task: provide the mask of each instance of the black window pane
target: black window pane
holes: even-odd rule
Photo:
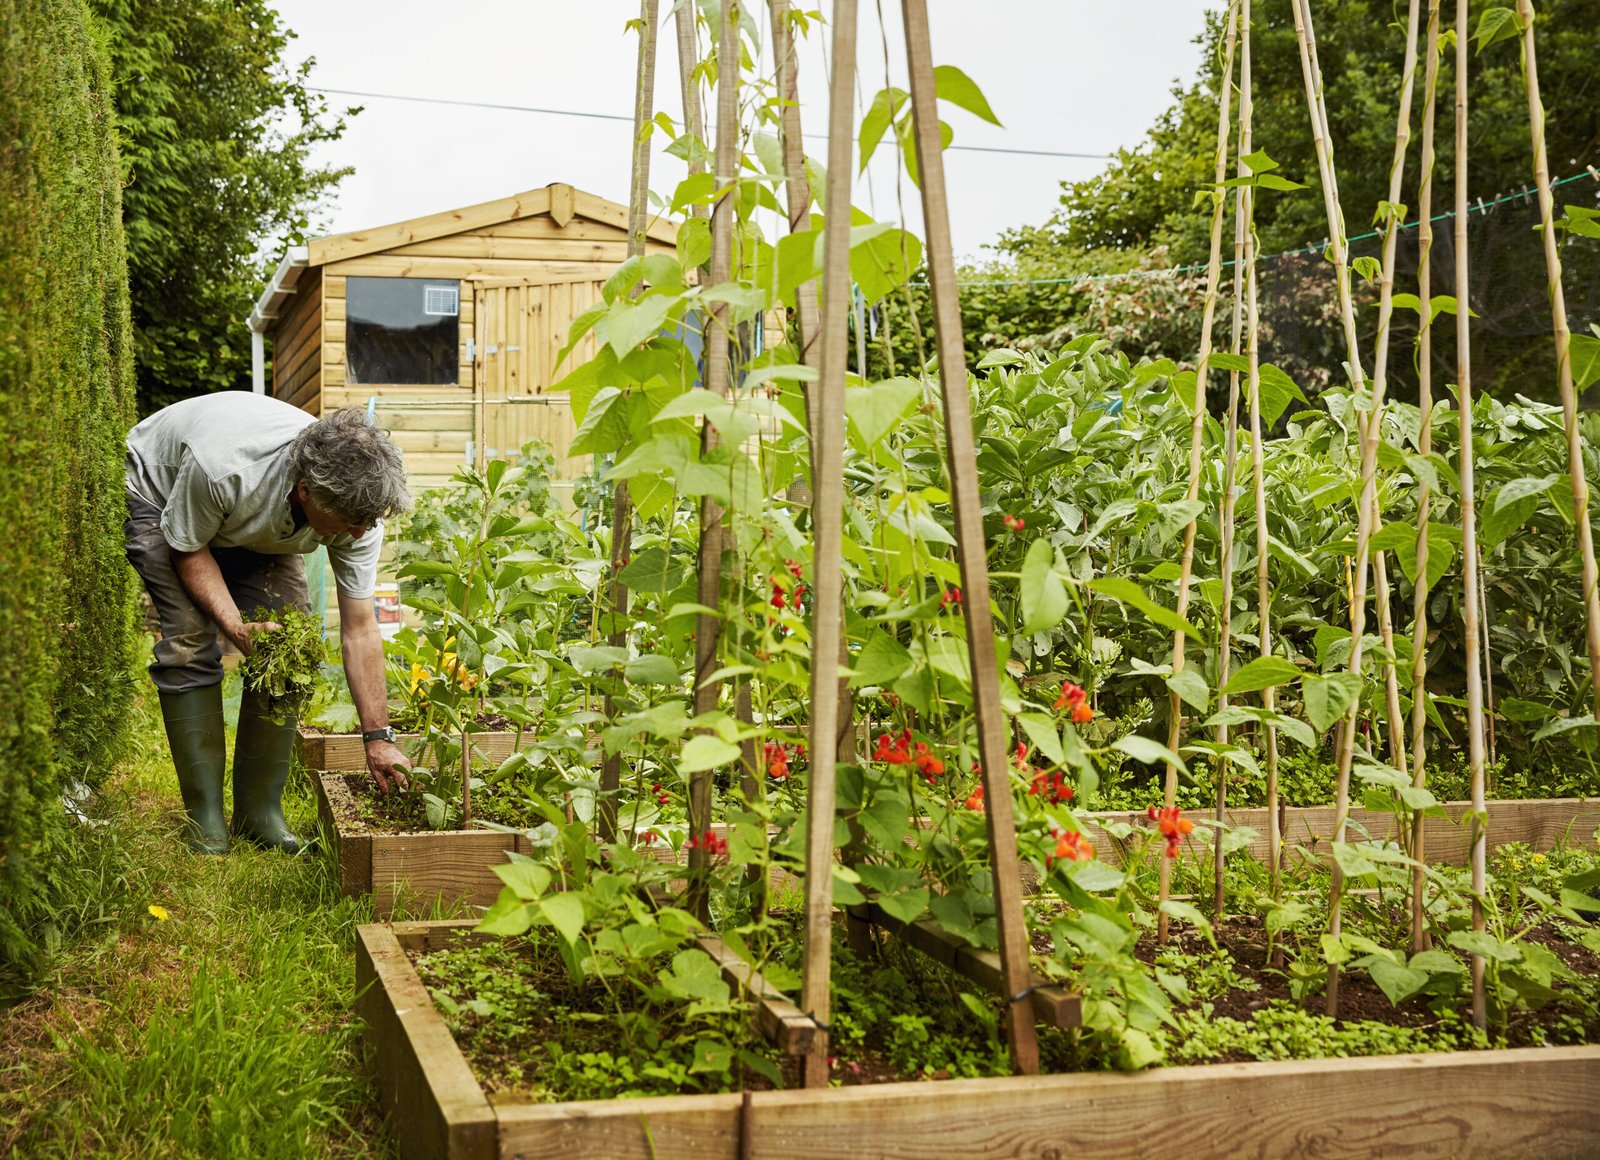
[[[346,285],[347,384],[453,385],[458,383],[459,351],[459,282],[455,280],[371,277],[348,277]]]

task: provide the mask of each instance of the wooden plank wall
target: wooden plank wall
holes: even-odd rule
[[[321,270],[312,268],[302,271],[295,293],[287,301],[283,312],[272,328],[272,396],[317,414],[321,381],[320,339],[323,295]]]

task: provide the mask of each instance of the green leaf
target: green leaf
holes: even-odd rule
[[[1224,690],[1227,695],[1259,691],[1267,688],[1290,684],[1301,676],[1299,668],[1288,660],[1273,656],[1255,658],[1243,666],[1230,678]]]
[[[892,894],[880,894],[877,899],[878,904],[884,912],[904,923],[910,923],[919,918],[928,908],[931,892],[926,886]]]
[[[875,686],[886,686],[902,677],[913,664],[912,654],[894,637],[883,629],[875,629],[851,666],[855,674],[850,681],[852,687]]]
[[[1020,576],[1020,594],[1023,619],[1023,632],[1030,635],[1052,629],[1060,624],[1068,609],[1068,597],[1064,583],[1055,570],[1055,548],[1046,537],[1033,540],[1026,554]]]
[[[1570,338],[1569,357],[1575,386],[1580,392],[1600,380],[1600,338],[1574,333]]]
[[[1206,363],[1211,370],[1237,372],[1248,372],[1249,364],[1247,357],[1224,352],[1211,352]]]
[[[1514,962],[1522,957],[1522,949],[1513,943],[1502,942],[1487,931],[1467,930],[1458,930],[1449,932],[1446,941],[1452,946],[1469,954],[1477,955],[1503,962]]]
[[[1359,699],[1361,684],[1358,677],[1348,672],[1338,672],[1320,676],[1305,674],[1301,680],[1307,716],[1317,732],[1323,732],[1330,728],[1353,708]]]
[[[492,866],[492,870],[520,901],[527,902],[537,899],[545,893],[551,880],[551,872],[540,864],[529,861],[516,861]]]
[[[616,355],[621,358],[632,352],[637,346],[659,332],[674,301],[672,297],[660,294],[652,294],[632,302],[622,301],[613,304],[595,328]]]
[[[1054,764],[1063,766],[1066,762],[1066,757],[1061,738],[1054,721],[1050,716],[1040,713],[1025,713],[1018,715],[1017,720],[1034,746]]]
[[[1476,52],[1480,53],[1492,44],[1519,36],[1522,30],[1516,13],[1511,9],[1503,7],[1494,7],[1482,12],[1473,38],[1476,43]]]
[[[1264,428],[1277,423],[1292,400],[1307,405],[1308,401],[1303,391],[1289,375],[1273,364],[1260,364],[1258,372],[1258,403]]]
[[[516,936],[525,933],[531,925],[532,915],[529,906],[521,900],[511,888],[507,887],[502,889],[495,903],[486,912],[474,932],[505,936]]]
[[[850,274],[867,303],[876,303],[903,284],[922,263],[923,248],[920,239],[907,231],[896,228],[880,231],[871,227],[857,227],[852,230],[850,257]]]
[[[676,244],[679,261],[684,268],[691,269],[704,266],[709,260],[711,253],[710,223],[707,217],[689,217],[678,226]]]
[[[1174,632],[1182,632],[1202,645],[1207,643],[1203,634],[1194,624],[1150,599],[1138,584],[1124,577],[1106,576],[1091,581],[1090,586],[1093,590],[1137,609],[1153,622]]]
[[[1181,701],[1189,705],[1198,712],[1204,713],[1210,706],[1210,690],[1203,676],[1197,668],[1188,667],[1164,678],[1167,687],[1178,695]]]
[[[880,381],[869,386],[846,390],[845,411],[858,450],[869,453],[898,422],[922,393],[921,383],[904,377]]]
[[[615,451],[623,446],[629,435],[632,413],[632,399],[614,387],[608,386],[600,389],[593,398],[570,446],[570,454],[603,454]]]
[[[940,65],[933,69],[937,98],[947,101],[997,126],[1002,126],[978,86],[962,70],[950,65]]]
[[[1427,971],[1407,966],[1401,966],[1380,957],[1373,957],[1367,966],[1368,973],[1393,1004],[1397,1006],[1418,993],[1427,985],[1431,977]]]
[[[1187,768],[1181,757],[1166,746],[1152,739],[1135,734],[1128,734],[1113,743],[1112,748],[1126,754],[1135,760],[1144,764],[1169,764],[1187,773]]]
[[[684,774],[706,771],[726,765],[740,758],[741,754],[740,747],[711,734],[700,734],[691,738],[685,743],[679,763],[679,771]]]
[[[1537,732],[1531,739],[1535,742],[1569,732],[1596,728],[1596,721],[1591,713],[1577,716],[1563,717],[1551,721]]]
[[[625,675],[628,682],[635,685],[678,685],[682,679],[678,664],[670,657],[657,654],[643,655],[628,663],[625,669]]]
[[[1196,907],[1189,903],[1178,900],[1169,899],[1160,903],[1160,910],[1171,917],[1194,926],[1207,940],[1214,949],[1217,945],[1211,921]]]
[[[875,95],[862,120],[859,132],[860,159],[858,172],[864,172],[871,158],[900,108],[908,98],[908,94],[903,90],[891,87],[880,91]]]
[[[541,913],[568,943],[577,943],[584,925],[584,909],[581,895],[574,893],[555,893],[542,898],[538,904]]]

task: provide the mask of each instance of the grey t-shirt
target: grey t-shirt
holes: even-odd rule
[[[363,600],[373,595],[383,531],[381,520],[361,537],[319,535],[308,523],[296,528],[288,497],[296,483],[289,470],[289,453],[294,437],[315,418],[285,402],[247,392],[226,391],[173,403],[135,426],[127,436],[127,488],[162,511],[161,530],[172,549],[188,553],[207,546],[242,547],[268,554],[307,554],[325,545],[341,595]]]

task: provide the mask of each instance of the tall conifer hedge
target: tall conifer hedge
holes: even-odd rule
[[[0,966],[0,992],[11,989],[39,963],[60,893],[69,889],[56,856],[68,823],[60,796],[69,781],[94,781],[112,756],[129,706],[131,573],[122,554],[123,439],[133,413],[128,288],[120,203],[120,181],[107,67],[83,0],[0,0],[0,660]]]

